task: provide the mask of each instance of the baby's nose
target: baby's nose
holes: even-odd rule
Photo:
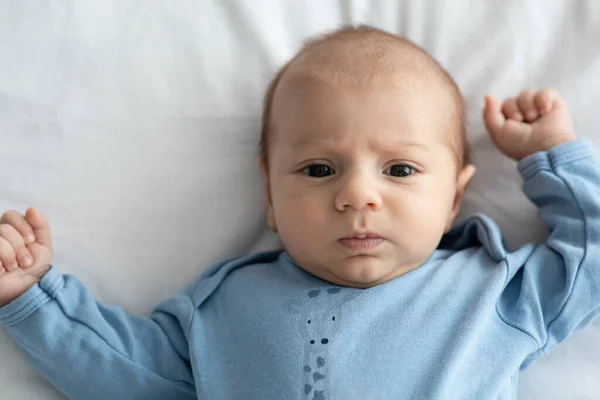
[[[335,206],[337,210],[344,211],[350,208],[361,210],[368,208],[375,210],[381,209],[382,199],[373,177],[368,176],[365,174],[354,174],[356,175],[345,180],[341,189],[335,199]]]

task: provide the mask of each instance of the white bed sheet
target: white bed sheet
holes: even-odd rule
[[[263,91],[275,71],[296,51],[307,36],[348,23],[367,23],[408,36],[431,52],[448,68],[463,90],[469,106],[469,137],[478,171],[460,216],[481,210],[497,220],[512,248],[528,240],[542,240],[545,229],[521,192],[514,164],[498,154],[484,132],[480,110],[485,92],[507,97],[526,87],[554,86],[559,88],[571,109],[578,135],[588,135],[600,146],[600,122],[596,108],[600,101],[600,2],[589,1],[373,0],[336,1],[254,0],[188,0],[18,1],[1,0],[0,9],[0,211],[36,205],[51,220],[55,239],[55,262],[63,272],[77,274],[102,302],[123,305],[128,312],[146,314],[164,297],[173,294],[197,277],[200,271],[222,257],[278,246],[277,238],[265,227],[262,189],[254,161]],[[521,399],[600,399],[600,323],[596,321],[521,375],[519,394]],[[4,332],[0,331],[0,399],[63,399],[32,367]]]

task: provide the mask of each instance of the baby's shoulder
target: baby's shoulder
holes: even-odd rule
[[[484,248],[490,257],[495,261],[499,262],[506,259],[507,253],[503,238],[500,230],[498,226],[491,218],[481,213],[477,213],[468,218],[444,235],[438,247],[441,250],[447,250],[455,252],[475,247],[480,247]]]
[[[192,285],[188,288],[188,292],[195,307],[198,307],[209,297],[233,274],[253,266],[261,266],[273,264],[279,260],[283,250],[275,250],[238,256],[226,259],[216,263],[207,268]]]

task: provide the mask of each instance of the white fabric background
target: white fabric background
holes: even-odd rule
[[[483,94],[512,95],[526,87],[557,86],[568,103],[579,135],[588,135],[600,146],[598,107],[600,103],[600,2],[594,1],[371,0],[338,1],[252,0],[88,0],[0,0],[0,211],[36,205],[51,220],[55,240],[55,262],[63,272],[77,274],[101,301],[124,306],[131,313],[146,314],[163,298],[173,294],[195,278],[203,268],[224,257],[278,246],[276,237],[265,226],[262,189],[254,160],[263,92],[274,72],[296,51],[307,36],[348,23],[368,23],[410,37],[437,57],[457,80],[469,104],[469,135],[478,169],[461,216],[482,210],[498,221],[510,246],[543,238],[544,228],[522,193],[513,163],[499,155],[485,134],[480,115]],[[522,374],[518,393],[522,399],[600,399],[600,324],[599,320]],[[35,372],[4,332],[0,330],[0,398],[14,400],[63,398]]]

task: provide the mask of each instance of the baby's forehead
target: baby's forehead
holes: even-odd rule
[[[271,114],[272,124],[275,131],[280,123],[296,113],[300,104],[310,107],[310,114],[316,117],[323,113],[328,113],[332,105],[349,92],[364,94],[376,92],[383,93],[393,91],[397,97],[410,102],[413,107],[438,108],[436,115],[454,116],[454,112],[446,113],[439,110],[455,108],[455,99],[434,63],[428,55],[408,42],[403,42],[400,38],[380,40],[376,37],[366,39],[362,37],[339,40],[329,40],[308,45],[306,49],[298,54],[284,69],[273,93]],[[340,96],[330,96],[335,93]],[[321,97],[326,97],[326,102]]]
[[[439,77],[435,67],[435,62],[422,50],[407,40],[383,33],[364,33],[343,35],[325,40],[310,42],[294,57],[283,72],[280,84],[281,89],[294,80],[305,79],[311,79],[335,86],[362,86],[380,83],[400,86],[413,85],[435,79]]]
[[[459,90],[454,81],[439,63],[423,49],[405,38],[372,28],[359,28],[343,29],[308,42],[291,61],[282,68],[272,82],[265,98],[265,112],[263,116],[263,132],[261,136],[261,151],[266,157],[271,144],[277,142],[278,125],[299,106],[295,102],[300,96],[317,94],[316,87],[326,91],[332,89],[338,90],[375,89],[389,87],[407,91],[420,96],[429,96],[432,100],[428,108],[433,109],[437,117],[443,118],[446,133],[442,136],[458,154],[459,164],[468,158],[464,136],[464,104]]]

